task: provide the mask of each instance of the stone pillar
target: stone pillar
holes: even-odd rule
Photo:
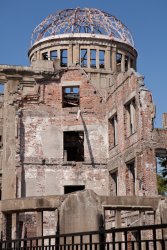
[[[105,52],[106,52],[105,59],[105,66],[106,70],[110,70],[111,68],[111,47],[108,46]]]
[[[57,49],[57,57],[59,60],[59,62],[61,58],[59,57],[61,57],[60,53],[60,49]]]
[[[73,63],[73,46],[74,45],[70,44],[68,50],[68,66],[71,66]]]
[[[128,55],[128,69],[130,69],[131,68],[130,57]]]
[[[42,59],[40,53],[40,51],[37,51],[37,60],[38,60]]]
[[[119,209],[115,210],[115,214],[116,212],[115,217],[116,217],[115,220],[115,225],[116,223],[115,227],[117,228],[121,228],[122,227],[121,220],[121,210],[117,210]],[[116,241],[122,241],[122,233],[117,233],[116,237]]]
[[[96,68],[99,69],[99,49],[96,49]]]
[[[125,54],[122,54],[121,67],[121,72],[125,72]]]
[[[36,211],[36,215],[37,227],[36,236],[39,237],[43,236],[43,212],[41,211],[37,212]],[[38,240],[38,246],[42,246],[42,240]]]
[[[15,213],[13,213],[12,216],[12,239],[16,239],[17,238],[17,234],[18,220],[18,215]]]
[[[78,44],[74,46],[73,49],[73,63],[80,63],[80,49],[79,44]]]
[[[37,237],[43,236],[43,212],[41,211],[39,213],[38,211],[36,217],[37,219]]]
[[[115,73],[116,69],[116,48],[114,45],[112,48],[112,69]]]
[[[17,97],[15,93],[17,92],[17,86],[19,82],[22,78],[17,76],[18,77],[11,77],[5,85],[4,98],[4,124],[5,124],[3,132],[3,157],[2,166],[3,170],[2,181],[2,199],[11,199],[16,198],[16,137],[15,133],[16,129],[16,108],[14,104],[14,102]],[[10,101],[10,106],[9,103],[9,99]]]
[[[87,52],[87,67],[90,68],[90,49],[88,47]]]

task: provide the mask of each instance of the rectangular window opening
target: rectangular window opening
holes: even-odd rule
[[[42,59],[44,60],[48,60],[48,52],[44,52],[43,54],[42,52]]]
[[[68,63],[68,54],[67,49],[64,49],[60,50],[60,61],[61,67],[67,67]]]
[[[81,49],[80,56],[80,61],[81,67],[87,67],[87,49]]]
[[[111,147],[115,147],[118,143],[118,133],[117,129],[118,131],[118,125],[117,116],[116,114],[111,118],[109,120],[109,146]]]
[[[95,49],[91,49],[90,52],[90,67],[92,68],[96,68],[96,50]]]
[[[54,61],[55,60],[57,59],[57,50],[53,50],[55,51],[51,51],[50,54],[50,60]]]
[[[85,186],[83,185],[66,185],[68,186],[64,186],[64,194],[66,194],[74,192],[80,191],[85,189]]]
[[[68,107],[78,107],[80,103],[79,88],[78,86],[69,86],[67,87],[63,87],[62,92],[63,96],[62,97],[63,108]]]
[[[129,57],[125,55],[125,71],[128,71],[129,58]]]
[[[99,52],[99,68],[105,68],[105,51],[101,50]]]
[[[116,62],[117,72],[121,72],[121,66],[122,58],[122,54],[118,53],[116,53]]]
[[[135,133],[136,131],[136,106],[135,99],[131,100],[125,107],[126,111],[125,119],[127,120],[125,121],[126,127],[126,135],[127,137]]]
[[[64,144],[63,142],[64,148],[64,161],[74,161],[79,162],[84,161],[84,132],[82,131],[66,131],[68,132],[64,132]]]
[[[130,68],[134,68],[134,61],[131,57],[130,62]]]
[[[132,163],[128,163],[127,166],[127,176],[126,174],[127,180],[126,179],[127,186],[127,195],[135,195],[135,162],[130,162]]]
[[[4,84],[2,83],[0,83],[0,95],[4,94]],[[0,100],[1,102],[1,98]]]
[[[111,195],[113,196],[117,196],[118,194],[118,171],[114,171],[116,172],[110,173],[111,183]]]

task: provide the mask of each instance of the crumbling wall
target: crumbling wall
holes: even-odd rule
[[[17,87],[18,83],[19,82],[17,77],[13,79],[12,76],[5,85],[4,100],[4,115],[3,120],[4,118],[3,135],[3,157],[2,164],[3,168],[2,185],[2,199],[8,199],[16,197],[16,171],[15,167],[16,147],[17,128],[16,117],[16,110],[15,104]]]
[[[22,164],[22,176],[19,177],[18,194],[26,196],[64,194],[64,186],[72,186],[81,185],[88,189],[92,189],[97,193],[102,195],[108,193],[108,171],[106,167],[106,163],[108,144],[107,127],[104,122],[105,116],[105,103],[103,103],[100,95],[95,90],[81,70],[72,68],[58,75],[53,79],[48,75],[44,76],[42,80],[38,80],[34,88],[34,92],[28,93],[27,98],[23,98],[20,121],[20,143]],[[69,162],[64,158],[63,131],[84,131],[84,162]],[[64,86],[79,86],[80,107],[69,107],[63,108],[63,91]],[[34,97],[38,88],[38,97],[35,101]]]
[[[112,91],[108,98],[108,116],[110,120],[114,115],[117,116],[117,145],[111,147],[109,146],[109,158],[108,167],[111,174],[110,177],[112,183],[113,181],[111,175],[117,172],[118,177],[117,184],[117,195],[157,195],[156,180],[156,162],[154,149],[152,144],[153,124],[153,120],[155,115],[155,111],[151,93],[146,88],[143,81],[143,77],[131,70],[126,73],[118,75],[117,80],[112,88]],[[134,189],[133,193],[128,191]]]
[[[66,186],[79,187],[92,190],[99,195],[110,195],[110,187],[113,195],[134,196],[153,196],[157,194],[156,181],[156,172],[155,151],[157,147],[166,147],[166,129],[161,131],[153,128],[154,110],[151,93],[144,87],[143,78],[132,70],[112,77],[112,83],[105,90],[99,91],[100,84],[94,85],[82,69],[70,67],[72,68],[43,74],[25,69],[11,74],[18,74],[15,80],[6,74],[6,87],[4,103],[4,125],[3,176],[3,199],[12,198],[51,195],[64,195]],[[84,153],[84,161],[67,161],[64,137],[65,133],[72,132],[76,133],[83,143]],[[79,106],[77,101],[70,107],[63,107],[63,88],[77,87],[79,91]],[[45,233],[53,232],[54,225],[54,214],[45,213],[44,219],[46,224]],[[30,233],[37,231],[36,219],[29,222]],[[109,141],[109,121],[111,129],[116,126],[114,134],[112,130],[111,136],[115,136],[117,131],[117,138]],[[30,229],[34,223],[34,229]],[[10,181],[10,188],[7,181]]]

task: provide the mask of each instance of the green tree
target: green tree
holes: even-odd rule
[[[159,160],[158,163],[160,167],[157,175],[158,192],[160,195],[164,195],[167,194],[167,157],[161,157],[157,160]]]
[[[159,159],[159,164],[161,167],[162,168],[161,173],[164,178],[167,177],[167,157],[162,157],[160,158]]]

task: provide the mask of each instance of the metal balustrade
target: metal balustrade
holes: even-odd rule
[[[119,228],[113,228],[106,231],[103,227],[98,231],[84,232],[68,234],[56,235],[37,237],[20,239],[10,240],[0,240],[0,249],[7,250],[167,250],[167,224],[159,224],[157,225],[153,225],[133,227]]]

